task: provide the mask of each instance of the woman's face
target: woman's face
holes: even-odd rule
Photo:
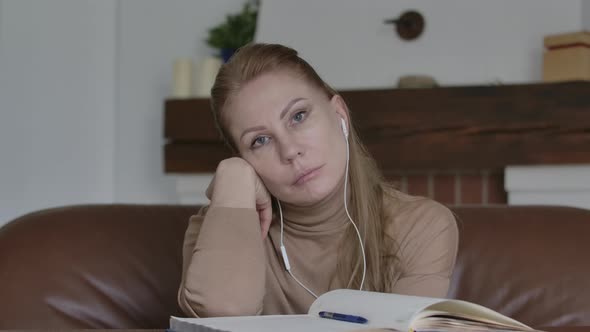
[[[276,71],[264,74],[244,85],[231,100],[224,111],[228,130],[242,158],[249,162],[258,174],[270,193],[281,201],[302,206],[313,204],[324,198],[335,189],[344,176],[346,161],[346,142],[341,127],[342,117],[348,126],[347,108],[339,95],[329,99],[323,91],[289,71]]]

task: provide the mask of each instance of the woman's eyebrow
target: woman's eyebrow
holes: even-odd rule
[[[256,126],[254,127],[249,128],[245,130],[244,130],[240,137],[240,141],[242,141],[243,137],[250,132],[261,130],[263,130],[267,128],[263,126]]]
[[[300,98],[295,98],[288,103],[281,112],[280,117],[281,121],[285,115],[294,104],[299,101],[304,100],[305,100],[305,98],[299,97]]]
[[[298,97],[300,98],[295,98],[290,101],[283,109],[281,112],[280,117],[281,121],[283,119],[285,115],[290,109],[294,104],[302,100],[306,100],[306,98]],[[267,127],[261,126],[256,126],[254,127],[248,128],[244,130],[240,137],[240,142],[246,134],[250,132],[259,130],[263,130]]]

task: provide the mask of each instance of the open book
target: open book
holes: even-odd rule
[[[326,292],[313,302],[307,315],[278,315],[210,318],[185,318],[171,317],[170,329],[176,332],[234,331],[238,332],[295,331],[320,331],[324,332],[357,331],[375,329],[396,330],[405,332],[414,331],[536,331],[521,323],[482,306],[464,301],[411,296],[343,289]],[[336,313],[365,318],[368,322],[361,324],[320,317],[320,312]]]

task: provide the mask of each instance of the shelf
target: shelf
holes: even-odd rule
[[[340,91],[351,110],[353,123],[363,141],[384,171],[402,170],[451,169],[490,169],[503,168],[508,165],[563,164],[590,163],[590,81],[576,82],[491,86],[448,87],[425,89],[397,89]],[[219,161],[230,156],[228,151],[221,142],[214,127],[208,99],[187,99],[183,100],[167,100],[165,104],[165,137],[169,140],[165,146],[165,172],[190,173],[213,172]]]

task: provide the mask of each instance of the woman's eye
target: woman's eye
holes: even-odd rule
[[[257,136],[253,141],[251,145],[251,147],[255,148],[263,145],[267,143],[269,139],[269,137],[267,136]]]
[[[305,111],[299,111],[293,116],[293,120],[296,122],[302,122],[305,118],[307,112]]]

